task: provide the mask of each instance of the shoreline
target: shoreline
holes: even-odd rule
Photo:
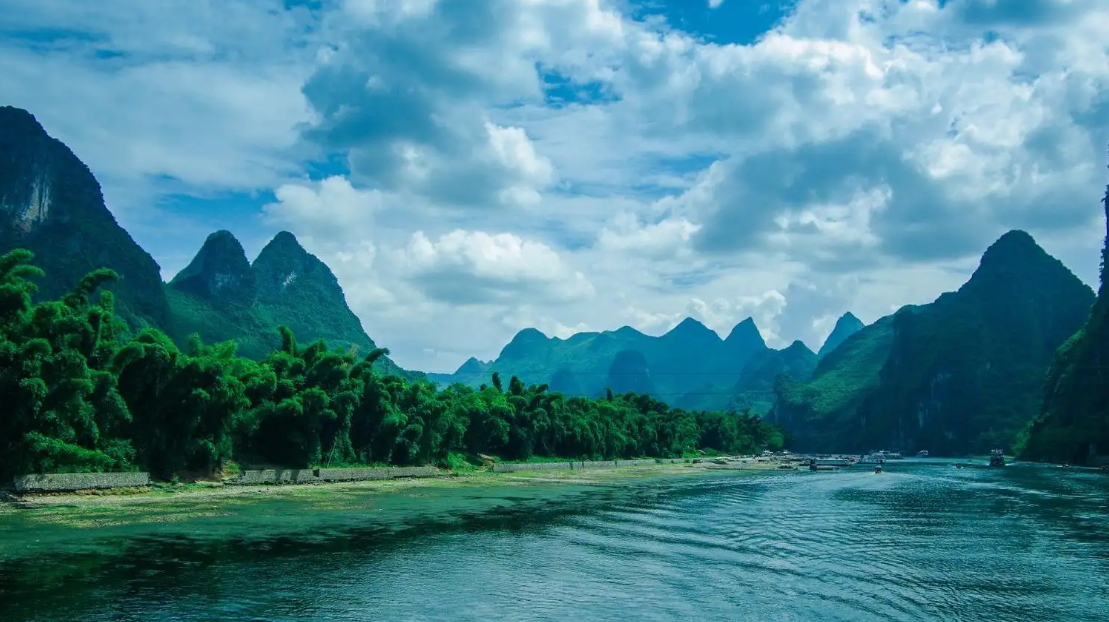
[[[216,500],[267,497],[304,497],[330,493],[358,492],[384,493],[426,488],[467,487],[509,487],[542,484],[570,484],[592,486],[619,485],[624,482],[659,477],[672,477],[724,471],[755,472],[782,470],[783,462],[774,461],[760,462],[752,461],[721,466],[708,463],[682,463],[647,466],[619,466],[602,469],[574,470],[552,470],[539,468],[510,472],[495,472],[483,469],[460,473],[444,472],[436,477],[404,478],[364,481],[246,485],[213,481],[181,484],[160,483],[140,488],[105,489],[58,493],[30,493],[10,496],[8,500],[0,500],[0,514],[60,506],[82,507],[127,506],[174,502],[208,502]]]

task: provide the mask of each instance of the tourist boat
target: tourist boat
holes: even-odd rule
[[[849,458],[837,457],[839,458],[815,458],[814,460],[815,464],[819,466],[842,467],[848,467],[855,463]]]
[[[875,465],[874,473],[877,474],[881,474],[885,471],[883,471],[883,467],[880,465],[876,466]]]
[[[919,458],[926,458],[930,455],[928,450],[922,450],[917,453],[916,457]]]
[[[857,464],[864,465],[881,465],[885,463],[885,459],[882,455],[870,454],[864,456],[858,460]]]
[[[1000,449],[995,449],[991,451],[991,454],[989,464],[990,467],[1004,467],[1005,463],[1003,451]]]

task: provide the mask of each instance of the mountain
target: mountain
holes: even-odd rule
[[[809,380],[818,364],[818,356],[801,341],[795,341],[783,350],[766,349],[751,359],[744,367],[732,390],[733,396],[728,408],[737,411],[745,411],[749,409],[756,414],[763,415],[770,411],[776,399],[775,388],[781,375],[797,381]]]
[[[207,343],[235,339],[243,356],[259,358],[279,346],[278,326],[288,326],[301,341],[325,340],[332,348],[353,349],[366,355],[377,346],[365,333],[360,322],[347,305],[344,294],[335,276],[323,262],[305,250],[291,233],[279,232],[263,249],[253,263],[249,262],[239,241],[229,231],[217,231],[208,237],[192,261],[165,286],[175,322],[171,334],[179,343],[195,332]],[[388,372],[411,376],[384,356],[379,365]]]
[[[185,343],[189,335],[196,333],[207,343],[235,340],[238,344],[238,352],[244,356],[259,358],[276,348],[279,343],[276,326],[260,314],[255,307],[257,292],[256,279],[242,245],[229,231],[218,231],[209,235],[193,260],[164,287],[174,320],[168,332],[178,343]]]
[[[534,328],[520,330],[493,361],[485,363],[471,357],[454,374],[431,374],[428,378],[444,385],[460,382],[474,387],[487,382],[495,370],[505,377],[516,376],[528,383],[550,385],[551,390],[571,395],[598,396],[610,389],[618,393],[628,391],[647,392],[672,405],[691,410],[717,410],[727,408],[740,393],[744,399],[736,402],[765,413],[774,400],[773,386],[778,374],[784,373],[801,380],[809,378],[816,363],[816,355],[799,342],[781,351],[768,348],[753,320],[748,318],[736,325],[725,340],[698,320],[686,318],[660,337],[648,336],[628,326],[612,331],[577,333],[566,339],[548,337]]]
[[[616,354],[609,368],[607,384],[614,394],[622,394],[633,392],[639,394],[654,394],[656,391],[646,359],[642,353],[636,350],[622,350]]]
[[[377,347],[373,340],[366,334],[359,319],[349,308],[345,295],[337,279],[327,265],[303,248],[290,232],[280,232],[264,247],[252,265],[252,269],[257,285],[257,299],[260,309],[272,322],[288,326],[296,334],[325,340],[334,347],[345,348],[353,347],[365,354]]]
[[[219,305],[235,304],[249,306],[253,304],[257,296],[255,277],[242,245],[230,232],[223,230],[210,234],[193,260],[167,284],[172,289],[199,297],[208,302]]]
[[[1109,187],[1103,200],[1107,231],[1102,253],[1099,294],[1086,323],[1058,349],[1048,373],[1044,388],[1042,408],[1023,435],[1019,447],[1021,457],[1026,459],[1077,463],[1109,463],[1109,289],[1105,277],[1105,267],[1109,257]]]
[[[39,297],[54,298],[66,292],[86,274],[94,269],[108,267],[119,273],[120,279],[109,287],[115,295],[117,315],[134,328],[148,325],[167,326],[170,322],[169,306],[163,292],[159,266],[117,222],[106,206],[100,186],[90,170],[66,145],[49,135],[30,112],[4,105],[0,110],[0,249],[25,248],[35,253],[34,263],[46,272],[47,278],[41,280]]]
[[[838,319],[833,329],[817,353],[817,358],[822,358],[839,346],[849,337],[860,330],[866,325],[850,312],[847,312]]]
[[[1044,375],[1057,347],[1083,323],[1095,298],[1093,292],[1056,259],[1049,255],[1024,231],[1009,231],[988,248],[971,278],[958,291],[944,294],[932,304],[905,308],[855,333],[822,359],[809,382],[779,382],[777,402],[769,417],[788,429],[801,450],[863,451],[880,447],[910,451],[926,448],[937,454],[958,455],[1011,446],[1022,427],[1036,413]]]

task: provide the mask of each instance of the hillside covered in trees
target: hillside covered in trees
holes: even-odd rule
[[[132,334],[152,326],[171,336],[179,347],[184,347],[194,332],[207,342],[236,339],[241,355],[259,359],[279,346],[278,326],[288,326],[304,338],[323,339],[332,347],[371,352],[376,346],[350,308],[335,276],[324,263],[304,249],[290,232],[279,232],[251,265],[237,239],[227,230],[211,234],[191,263],[166,285],[162,283],[159,264],[119,225],[105,204],[99,183],[91,171],[66,145],[49,135],[33,115],[22,109],[0,106],[0,254],[20,247],[32,251],[46,275],[35,298],[43,300],[61,296],[85,274],[104,267],[113,270],[121,277],[109,285],[115,297],[115,312]],[[404,371],[384,356],[376,364],[380,370],[411,378],[422,377],[423,373]]]
[[[194,336],[184,350],[158,329],[147,328],[130,338],[114,314],[115,298],[110,290],[94,295],[118,276],[107,268],[90,273],[59,299],[35,303],[32,298],[43,272],[31,264],[33,253],[19,248],[0,257],[0,401],[0,479],[27,472],[87,471],[143,468],[163,477],[185,471],[215,471],[227,460],[292,467],[325,464],[377,463],[449,465],[461,455],[483,453],[513,460],[541,456],[605,458],[640,456],[677,456],[701,448],[735,453],[782,447],[781,431],[756,417],[676,410],[647,395],[609,395],[599,399],[568,398],[541,385],[526,386],[515,377],[505,387],[496,374],[491,385],[474,389],[457,384],[441,391],[431,384],[379,373],[372,364],[387,352],[378,348],[359,358],[348,350],[330,350],[322,340],[302,347],[289,329],[280,329],[280,348],[258,361],[237,355],[234,341],[207,346]]]
[[[1012,447],[1020,431],[1038,411],[1045,372],[1056,349],[1082,324],[1094,300],[1094,293],[1058,260],[1050,256],[1024,231],[1009,231],[988,248],[973,275],[958,291],[945,294],[931,304],[907,307],[857,332],[821,360],[810,380],[801,383],[780,377],[778,387],[779,398],[770,417],[790,432],[800,450],[865,451],[882,447],[907,451],[926,449],[940,455],[958,455]]]
[[[1109,186],[1103,201],[1106,219],[1106,236],[1101,255],[1100,286],[1097,300],[1085,324],[1058,349],[1047,376],[1042,409],[1021,437],[1018,447],[1021,457],[1028,459],[1082,464],[1109,456],[1109,288],[1106,283],[1105,267],[1109,259]]]
[[[278,326],[286,326],[296,334],[326,341],[329,348],[367,353],[377,348],[347,304],[345,296],[335,276],[323,262],[305,250],[290,232],[281,231],[265,246],[253,263],[249,262],[241,244],[229,231],[217,231],[209,236],[198,253],[165,287],[173,321],[168,332],[177,344],[186,344],[190,335],[196,334],[205,342],[237,341],[239,355],[260,359],[280,345]],[[381,371],[411,378],[422,377],[422,373],[403,370],[384,355],[376,364]]]

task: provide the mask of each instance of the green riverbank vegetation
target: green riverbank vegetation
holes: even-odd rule
[[[506,385],[495,373],[488,384],[475,389],[458,384],[442,389],[428,382],[383,374],[372,365],[389,352],[380,348],[367,352],[330,350],[323,342],[300,345],[290,329],[280,328],[281,347],[258,361],[237,355],[235,341],[207,345],[195,336],[181,349],[163,332],[150,328],[133,333],[115,316],[113,293],[104,288],[119,277],[106,268],[89,273],[61,298],[35,303],[32,298],[43,272],[32,264],[32,253],[18,248],[0,258],[0,482],[23,473],[103,471],[144,469],[165,480],[184,472],[215,473],[231,461],[296,468],[317,465],[383,464],[452,466],[462,456],[490,455],[513,461],[546,456],[583,459],[681,456],[700,449],[741,455],[784,446],[782,430],[752,415],[682,411],[644,394],[607,395],[601,398],[565,397],[544,385],[526,386],[514,376]]]

